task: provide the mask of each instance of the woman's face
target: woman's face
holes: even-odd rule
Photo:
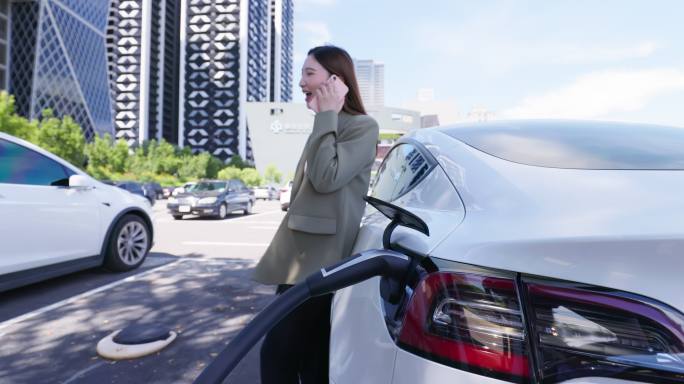
[[[311,108],[311,102],[313,99],[313,92],[323,83],[328,80],[331,74],[311,55],[308,55],[302,67],[301,75],[301,79],[299,83],[300,87],[306,98],[306,103],[309,108]]]

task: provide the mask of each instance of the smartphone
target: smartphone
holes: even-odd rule
[[[344,98],[348,92],[348,87],[334,74],[329,77],[328,81],[332,83],[334,88],[341,97]],[[319,112],[318,101],[316,97],[314,96],[311,102],[311,109],[315,112]]]

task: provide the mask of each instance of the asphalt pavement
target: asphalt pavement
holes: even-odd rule
[[[284,215],[277,202],[257,202],[253,214],[245,216],[236,213],[223,220],[201,219],[190,217],[177,222],[165,212],[165,201],[158,201],[155,207],[155,244],[142,268],[123,274],[113,274],[98,268],[46,281],[0,294],[0,383],[191,383],[246,323],[273,299],[273,288],[255,283],[249,278],[254,266],[270,241]],[[98,341],[112,332],[132,324],[161,324],[178,333],[177,339],[170,346],[155,354],[134,360],[110,361],[97,356],[95,347]],[[259,383],[257,345],[228,378],[227,383]]]

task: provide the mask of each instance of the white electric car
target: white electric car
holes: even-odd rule
[[[34,145],[4,133],[0,132],[0,291],[50,278],[79,270],[102,265],[112,270],[123,271],[135,268],[143,263],[153,242],[153,227],[151,207],[146,198],[129,193],[122,189],[99,182],[64,160]]]
[[[421,265],[421,273],[406,289],[405,298],[396,306],[382,299],[379,277],[337,292],[333,301],[330,358],[330,382],[335,384],[530,383],[684,383],[684,128],[601,122],[553,121],[502,121],[419,130],[401,139],[386,157],[374,181],[372,195],[413,212],[429,225],[430,237],[399,226],[391,242],[428,256]],[[355,252],[382,247],[382,234],[389,220],[369,206],[355,245]]]

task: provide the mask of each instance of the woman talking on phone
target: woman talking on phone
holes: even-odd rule
[[[334,46],[319,46],[310,50],[302,68],[299,86],[305,95],[308,108],[316,113],[313,128],[297,166],[292,188],[290,206],[271,243],[256,268],[254,279],[262,283],[277,285],[276,293],[281,293],[314,272],[333,264],[350,255],[352,246],[357,235],[365,204],[363,198],[368,190],[371,168],[374,162],[379,129],[374,119],[367,115],[362,103],[351,57],[345,50]],[[307,384],[328,383],[328,351],[330,331],[330,308],[332,295],[312,299],[293,311],[266,335],[261,350],[261,383],[266,384],[278,383]]]

